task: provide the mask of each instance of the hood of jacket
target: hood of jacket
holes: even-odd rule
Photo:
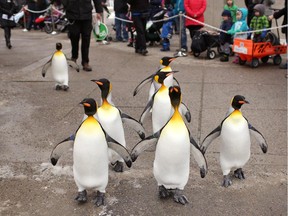
[[[265,12],[265,6],[262,4],[259,4],[255,5],[253,9],[258,11],[261,17],[262,16],[263,16]]]
[[[246,21],[246,18],[248,14],[248,10],[245,8],[239,8],[238,11],[240,11],[242,15],[240,20],[238,21]]]

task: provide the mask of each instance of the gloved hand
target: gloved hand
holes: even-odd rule
[[[268,30],[263,30],[260,36],[262,40],[263,39],[266,37],[267,31]]]

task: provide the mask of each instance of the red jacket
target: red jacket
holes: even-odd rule
[[[204,13],[206,9],[206,0],[184,0],[184,5],[186,13],[186,16],[188,16],[199,21],[204,23]],[[186,21],[186,26],[195,25],[202,25],[198,23],[187,18],[186,17],[185,23]]]

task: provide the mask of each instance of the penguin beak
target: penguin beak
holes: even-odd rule
[[[96,83],[97,85],[102,86],[103,84],[103,83],[97,80],[91,80],[91,81]]]
[[[170,72],[166,74],[166,78],[167,77],[173,74],[173,72]]]
[[[170,57],[169,62],[171,62],[177,58],[179,56],[171,58]]]
[[[243,101],[239,101],[239,104],[248,104],[250,103],[246,100],[241,100]]]
[[[78,104],[81,104],[85,107],[90,107],[92,106],[88,103],[84,101],[82,101]]]

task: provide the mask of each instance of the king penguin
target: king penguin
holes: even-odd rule
[[[68,71],[68,62],[71,67],[74,67],[79,73],[79,67],[75,62],[71,60],[66,58],[65,54],[62,51],[62,44],[60,43],[56,43],[56,50],[48,62],[44,64],[43,68],[42,69],[42,76],[45,77],[46,73],[49,68],[51,68],[53,79],[55,80],[56,84],[56,90],[61,90],[67,91],[69,88],[68,84],[69,80]]]
[[[167,198],[172,195],[175,202],[185,205],[189,201],[183,193],[184,188],[188,182],[190,166],[190,150],[200,169],[200,174],[203,179],[207,172],[207,165],[206,160],[199,147],[191,135],[179,111],[179,107],[181,103],[181,91],[179,86],[169,87],[169,92],[170,102],[173,107],[173,114],[169,121],[157,132],[141,141],[132,149],[131,156],[132,160],[135,161],[141,152],[155,145],[156,145],[155,157],[153,165],[153,173],[159,188],[159,198]]]
[[[149,91],[148,101],[150,100],[153,95],[161,86],[159,83],[155,82],[155,81],[153,78],[156,73],[159,72],[169,73],[174,72],[174,73],[179,71],[173,71],[171,67],[170,68],[170,63],[176,59],[178,57],[170,57],[164,56],[160,61],[160,65],[158,70],[154,73],[140,82],[136,88],[134,89],[133,96],[135,96],[145,84],[151,82],[150,88]],[[172,76],[167,77],[166,82],[167,87],[173,86],[174,79],[178,86],[179,84],[178,82],[172,73]]]
[[[84,106],[85,113],[88,117],[81,124],[75,134],[75,137],[73,153],[73,169],[74,179],[78,189],[78,196],[74,199],[80,203],[87,202],[87,189],[96,189],[97,193],[95,198],[93,201],[96,206],[104,205],[105,192],[108,181],[108,147],[114,150],[123,157],[128,167],[131,167],[132,163],[130,155],[125,147],[124,147],[110,137],[105,131],[99,122],[93,116],[97,110],[97,105],[94,99],[88,98],[79,103]],[[62,142],[55,146],[50,157],[52,165],[56,165],[60,155],[59,153],[61,144],[66,142]]]
[[[168,87],[166,82],[165,82],[168,77],[172,76],[173,72],[168,73],[164,73],[159,71],[154,76],[154,80],[161,85],[161,86],[151,98],[148,102],[143,112],[142,113],[140,118],[140,122],[143,123],[145,117],[152,108],[152,121],[153,133],[155,133],[161,129],[167,122],[171,116],[172,114],[172,109],[173,109],[170,102],[169,93],[169,87]],[[181,103],[180,107],[181,111],[181,115],[182,113],[186,118],[189,123],[191,120],[191,115],[189,110],[187,106],[183,103]]]
[[[100,107],[99,107],[95,117],[101,124],[106,132],[115,140],[123,146],[126,147],[125,135],[124,131],[123,124],[124,123],[128,125],[137,132],[141,139],[145,139],[145,131],[142,125],[136,120],[127,114],[126,114],[120,110],[113,104],[112,99],[112,86],[111,82],[107,79],[103,78],[98,80],[90,80],[96,83],[99,87],[101,91],[101,98],[102,102]],[[109,161],[113,167],[113,170],[117,172],[123,172],[123,159],[114,151],[108,148]]]
[[[232,169],[237,169],[233,172],[235,177],[241,179],[245,179],[244,174],[242,168],[248,161],[250,157],[250,151],[251,145],[250,134],[254,135],[262,150],[264,154],[267,152],[268,146],[265,139],[261,133],[249,123],[247,119],[243,116],[240,110],[242,105],[250,103],[243,97],[245,96],[235,95],[231,103],[233,110],[229,109],[230,114],[228,113],[227,117],[222,121],[220,125],[205,137],[201,145],[201,151],[205,154],[206,150],[213,140],[219,136],[221,137],[220,152],[220,165],[222,170],[223,176],[223,181],[222,186],[226,187],[230,186],[232,182],[229,175]]]

